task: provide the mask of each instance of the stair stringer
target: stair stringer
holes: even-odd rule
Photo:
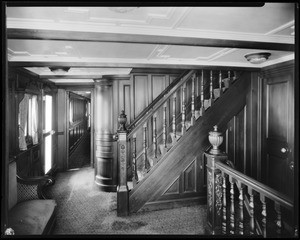
[[[246,72],[241,75],[221,97],[217,99],[211,107],[207,109],[202,117],[198,118],[194,126],[191,127],[178,141],[161,159],[148,173],[146,177],[141,180],[138,185],[129,192],[129,211],[132,213],[137,212],[149,201],[153,202],[161,196],[180,174],[195,158],[199,153],[204,151],[209,146],[208,137],[208,133],[212,130],[214,125],[218,126],[219,131],[224,131],[228,122],[246,105],[246,97],[251,80],[251,73]]]

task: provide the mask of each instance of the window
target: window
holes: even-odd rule
[[[20,150],[27,150],[27,146],[34,145],[38,143],[38,106],[37,95],[31,94],[25,94],[24,97],[20,103],[19,106],[18,122],[19,128],[19,146]]]

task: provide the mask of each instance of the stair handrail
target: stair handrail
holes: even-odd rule
[[[235,169],[234,169],[222,162],[215,162],[215,167],[221,171],[232,177],[246,186],[250,187],[254,190],[270,199],[271,200],[275,202],[278,202],[280,205],[285,207],[290,210],[293,209],[293,203],[289,200],[287,196],[272,188],[252,178]]]
[[[165,103],[169,98],[171,96],[177,91],[180,86],[181,86],[191,78],[196,72],[195,70],[190,70],[186,71],[168,86],[151,104],[144,110],[138,116],[127,128],[128,130],[128,138],[132,137],[135,132]]]
[[[249,202],[250,232],[252,236],[255,232],[254,192],[258,192],[261,205],[261,223],[262,225],[260,233],[265,239],[267,236],[267,203],[266,198],[274,202],[274,209],[276,212],[276,232],[279,237],[282,232],[281,206],[285,208],[289,211],[292,211],[294,207],[293,202],[284,194],[227,165],[225,161],[228,160],[228,155],[219,148],[223,141],[223,137],[221,132],[218,132],[217,126],[214,126],[214,131],[210,131],[208,139],[212,146],[211,150],[204,152],[207,159],[207,199],[208,203],[207,214],[207,229],[213,234],[217,232],[224,234],[244,234],[244,215],[243,211],[244,205],[244,189],[246,186],[250,198]],[[239,196],[238,197],[238,208],[235,207],[235,189],[234,184],[237,187]],[[231,193],[227,204],[227,192]],[[227,209],[231,210],[228,219]],[[227,179],[231,185],[227,187]]]

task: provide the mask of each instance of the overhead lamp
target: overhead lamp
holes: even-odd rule
[[[250,63],[255,64],[259,64],[264,62],[267,61],[271,54],[272,53],[266,52],[262,52],[258,53],[251,53],[247,54],[244,56]]]
[[[108,9],[114,12],[121,13],[125,13],[130,12],[140,7],[108,7]]]
[[[70,67],[49,67],[50,71],[56,74],[65,74],[69,71]]]

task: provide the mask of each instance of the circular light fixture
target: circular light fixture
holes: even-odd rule
[[[109,10],[119,13],[125,13],[130,12],[140,7],[108,7]]]
[[[272,53],[266,52],[262,52],[258,53],[250,53],[245,55],[244,57],[251,63],[255,64],[259,64],[264,62],[267,61],[271,54]]]
[[[68,72],[70,68],[71,67],[49,67],[50,71],[56,74],[64,74]]]

